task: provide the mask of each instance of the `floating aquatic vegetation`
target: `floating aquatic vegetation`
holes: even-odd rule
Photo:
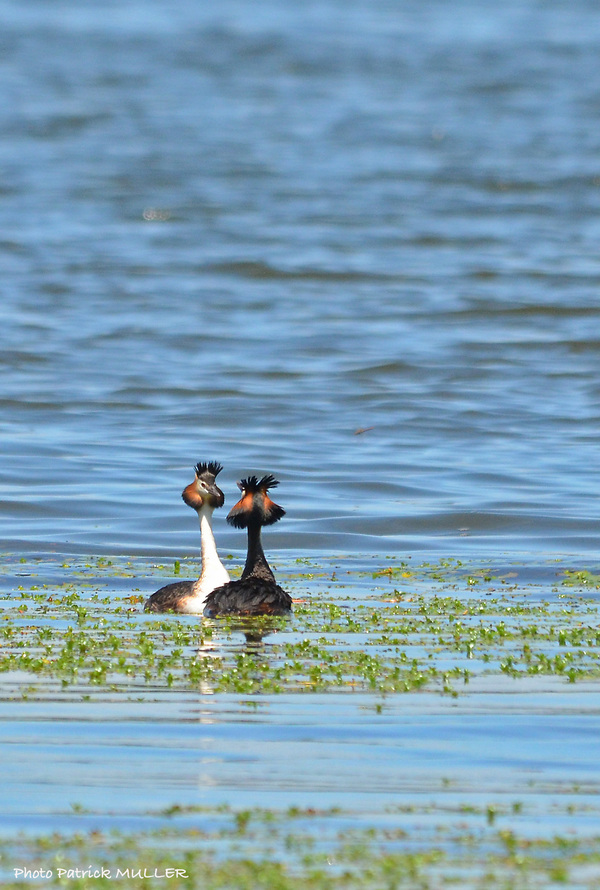
[[[5,674],[4,696],[35,695],[36,685],[55,682],[86,695],[91,689],[107,687],[116,694],[150,695],[160,689],[201,689],[242,694],[360,691],[389,695],[424,689],[454,696],[481,677],[514,678],[555,675],[571,683],[600,676],[600,609],[586,572],[556,573],[551,596],[542,596],[534,583],[516,584],[513,571],[494,572],[453,561],[408,568],[405,563],[370,572],[324,571],[299,576],[291,570],[285,580],[298,599],[291,619],[211,620],[171,615],[149,616],[141,612],[145,594],[131,584],[132,562],[97,558],[94,563],[73,561],[68,567],[70,576],[40,582],[40,567],[33,563],[26,584],[19,580],[2,598],[0,671]],[[170,570],[180,572],[180,562]]]
[[[145,615],[142,604],[160,576],[194,574],[193,561],[152,565],[138,559],[46,559],[4,562],[0,588],[0,686],[2,699],[26,700],[99,702],[97,714],[106,701],[157,702],[231,692],[248,717],[271,707],[275,695],[316,693],[318,701],[334,701],[330,693],[357,694],[357,706],[384,725],[395,698],[423,692],[453,709],[456,698],[483,687],[512,691],[550,680],[568,693],[579,681],[599,678],[600,604],[588,571],[549,565],[527,578],[518,566],[469,566],[454,560],[416,565],[390,560],[348,568],[348,561],[301,561],[277,572],[297,600],[292,618],[205,621],[193,616]],[[36,883],[100,890],[126,880],[128,887],[279,888],[283,890],[379,890],[383,888],[544,888],[554,885],[593,886],[600,866],[600,839],[577,830],[595,821],[594,785],[582,791],[574,786],[539,800],[525,788],[520,799],[455,791],[455,776],[441,777],[440,794],[409,796],[405,807],[374,814],[296,807],[285,810],[219,807],[210,809],[175,803],[147,816],[155,829],[128,833],[87,828],[95,817],[88,800],[71,802],[72,833],[21,837],[0,842],[0,877],[7,888],[31,887],[37,880],[14,869],[53,871]],[[532,834],[543,805],[560,815],[561,832]],[[111,814],[97,813],[100,823]]]
[[[0,869],[6,890],[35,886],[66,886],[73,890],[127,885],[133,888],[167,886],[174,888],[200,887],[209,890],[232,887],[254,890],[379,890],[384,886],[402,890],[452,888],[500,890],[510,887],[537,890],[555,885],[593,887],[600,863],[600,837],[575,838],[564,834],[550,838],[525,836],[494,823],[501,814],[490,804],[467,811],[457,811],[455,825],[438,827],[433,836],[416,837],[400,826],[401,813],[388,813],[379,819],[379,827],[365,827],[353,812],[292,807],[287,810],[173,807],[163,812],[164,824],[160,829],[130,833],[95,830],[68,835],[26,836],[0,841]],[[423,808],[421,818],[442,815],[431,806]],[[518,802],[511,810],[519,812]]]

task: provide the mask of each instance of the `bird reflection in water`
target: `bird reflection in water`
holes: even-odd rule
[[[265,639],[288,629],[289,619],[283,616],[263,616],[259,617],[233,617],[225,621],[221,620],[215,621],[205,620],[202,625],[199,643],[195,653],[195,660],[212,659],[221,659],[222,669],[202,671],[202,677],[199,681],[199,688],[205,694],[213,694],[217,691],[255,692],[260,689],[271,668],[270,647]]]

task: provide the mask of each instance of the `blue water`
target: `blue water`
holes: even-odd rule
[[[3,2],[0,69],[6,99],[0,108],[0,202],[2,447],[0,529],[6,550],[180,554],[197,548],[197,525],[178,497],[198,459],[220,459],[228,505],[233,503],[236,479],[249,472],[275,472],[288,516],[269,537],[271,547],[301,554],[315,551],[400,553],[418,551],[596,554],[599,397],[598,379],[600,154],[598,45],[600,24],[593,2],[406,2],[208,2],[46,3]],[[224,548],[243,550],[244,542],[217,517],[217,531]]]
[[[197,460],[221,460],[226,509],[214,516],[220,551],[243,559],[244,537],[224,524],[241,476],[272,471],[282,482],[276,496],[288,515],[265,535],[266,550],[292,572],[297,557],[349,559],[449,557],[514,567],[516,580],[544,565],[543,595],[556,587],[552,559],[578,569],[598,569],[600,359],[600,16],[593,0],[306,0],[200,1],[0,0],[0,292],[0,525],[6,584],[62,584],[61,556],[114,554],[161,563],[198,553],[198,522],[179,497]],[[597,684],[574,688],[543,681],[463,693],[458,704],[433,692],[390,699],[377,717],[371,697],[274,697],[250,719],[245,702],[226,696],[169,696],[148,705],[107,698],[75,703],[59,688],[22,702],[8,681],[0,692],[5,775],[10,779],[2,831],[142,827],[168,805],[341,806],[374,820],[391,804],[409,808],[392,822],[427,840],[427,818],[467,824],[460,807],[526,802],[518,830],[545,835],[566,830],[597,833]],[[17,577],[14,567],[39,556],[31,583]],[[149,594],[160,578],[131,582]],[[570,791],[576,794],[576,817],[566,811]],[[125,581],[115,580],[109,596],[122,596]],[[271,769],[293,757],[296,770]],[[580,808],[589,792],[589,818]]]
[[[511,697],[511,707],[507,713],[502,687],[456,702],[420,694],[386,700],[382,714],[375,713],[370,695],[266,696],[255,702],[257,708],[242,707],[236,696],[175,696],[159,705],[105,701],[82,705],[75,702],[20,703],[22,719],[17,728],[10,720],[11,708],[0,704],[0,736],[12,767],[4,779],[5,801],[0,827],[2,833],[121,827],[139,830],[164,824],[164,811],[175,803],[214,811],[219,806],[271,808],[284,811],[289,807],[340,808],[339,822],[352,813],[365,824],[374,823],[398,808],[390,823],[406,825],[421,841],[428,833],[424,812],[438,824],[466,824],[467,806],[480,811],[475,820],[481,829],[481,811],[493,804],[506,818],[516,800],[525,806],[522,816],[511,821],[520,834],[551,837],[557,832],[579,831],[594,837],[598,825],[597,709],[580,713],[580,701],[546,680],[543,694],[522,688]],[[192,815],[193,823],[207,819],[206,813]]]

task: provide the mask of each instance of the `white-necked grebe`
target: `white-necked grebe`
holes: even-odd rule
[[[205,617],[216,617],[226,615],[276,615],[289,613],[293,605],[290,595],[277,584],[264,554],[261,541],[261,528],[276,522],[285,514],[285,510],[271,500],[267,492],[280,483],[271,475],[267,475],[258,480],[256,476],[251,476],[238,483],[243,496],[227,515],[227,523],[238,528],[248,528],[248,550],[246,562],[241,578],[217,588],[207,597],[204,613]]]
[[[145,611],[163,612],[168,611],[195,614],[202,614],[208,594],[213,590],[229,581],[229,576],[218,555],[212,530],[212,516],[214,509],[221,507],[224,502],[224,495],[214,480],[223,467],[217,462],[199,463],[195,466],[195,480],[186,487],[182,493],[182,498],[187,505],[196,510],[200,522],[202,564],[200,577],[194,581],[182,581],[169,584],[156,591],[145,603]]]

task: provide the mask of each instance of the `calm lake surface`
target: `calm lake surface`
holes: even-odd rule
[[[555,557],[580,570],[598,571],[600,364],[600,16],[592,0],[477,0],[318,0],[93,2],[3,1],[0,37],[0,227],[1,549],[14,560],[2,590],[15,590],[19,559],[118,556],[168,563],[198,553],[198,523],[179,498],[197,460],[220,460],[227,508],[214,517],[220,551],[243,558],[245,539],[224,523],[243,474],[273,472],[287,517],[265,535],[267,550],[291,572],[296,558],[387,558],[493,560],[535,572]],[[215,695],[207,706],[174,695],[130,719],[110,697],[83,707],[59,693],[28,705],[3,694],[3,729],[13,740],[9,822],[1,826],[47,830],[74,799],[97,812],[125,813],[105,795],[120,787],[134,816],[170,802],[348,805],[375,811],[388,792],[378,771],[382,756],[392,760],[392,789],[404,774],[432,789],[452,769],[469,785],[519,795],[520,770],[541,769],[553,790],[562,782],[600,782],[596,758],[582,738],[597,737],[600,712],[593,683],[583,698],[558,687],[512,697],[493,689],[482,712],[467,702],[456,711],[440,697],[398,698],[375,729],[357,701],[281,698],[247,722],[245,707]],[[270,762],[280,756],[303,762],[316,784],[280,774],[266,781]],[[227,753],[246,732],[250,769]],[[84,765],[55,767],[56,785],[42,791],[55,755]],[[31,756],[48,721],[45,754],[32,774]],[[147,743],[135,779],[130,759],[142,734]],[[363,770],[364,782],[347,802],[345,786]],[[202,744],[197,737],[201,707],[210,711]],[[215,768],[209,751],[222,743],[226,752]],[[207,768],[198,766],[198,744],[208,746]],[[556,761],[556,749],[577,752],[574,761]],[[131,585],[150,594],[161,578]],[[60,560],[45,580],[60,585]],[[481,740],[485,751],[467,782]]]
[[[197,547],[197,528],[178,498],[197,459],[219,459],[229,506],[241,474],[276,472],[288,518],[271,534],[271,545],[301,554],[316,550],[400,553],[432,548],[457,555],[475,548],[596,555],[599,457],[600,203],[600,69],[597,63],[600,22],[592,2],[401,2],[232,2],[219,4],[146,0],[141,3],[3,3],[0,222],[3,453],[0,528],[7,549],[177,554]],[[245,546],[219,516],[218,535],[227,549]]]

